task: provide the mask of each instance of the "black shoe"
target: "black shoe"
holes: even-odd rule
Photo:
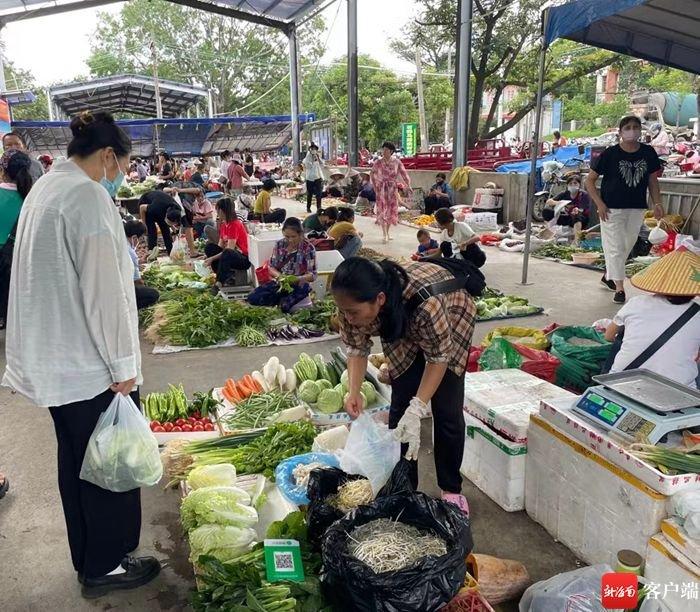
[[[614,303],[620,304],[624,304],[626,301],[626,296],[624,291],[616,291],[613,300]]]
[[[161,566],[158,560],[153,557],[136,557],[127,556],[122,560],[121,565],[126,571],[120,574],[103,576],[96,578],[82,578],[82,596],[87,599],[94,599],[105,595],[114,590],[129,590],[145,585],[159,574]]]
[[[615,292],[617,291],[616,286],[614,281],[606,279],[606,275],[604,274],[601,280],[601,283],[609,290]]]

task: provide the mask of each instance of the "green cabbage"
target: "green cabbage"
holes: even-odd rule
[[[257,524],[258,518],[256,510],[249,505],[251,499],[248,493],[236,487],[204,487],[190,492],[184,499],[180,507],[181,519],[184,530],[189,531],[204,524],[211,524],[230,525],[240,527],[250,527]]]
[[[187,480],[187,485],[194,490],[204,487],[223,486],[234,486],[236,481],[236,468],[231,464],[213,464],[194,468],[190,473]]]
[[[361,390],[364,394],[368,405],[374,404],[377,400],[377,393],[375,388],[373,384],[368,381],[364,381],[361,386]]]
[[[196,562],[201,555],[211,555],[223,562],[234,559],[247,551],[256,538],[256,532],[251,528],[207,524],[196,528],[189,533],[189,540],[191,552],[189,561]]]
[[[319,392],[324,390],[325,389],[332,389],[333,387],[332,383],[326,379],[320,379],[314,382],[319,390]]]
[[[346,388],[341,384],[343,383],[340,383],[334,387],[334,390],[339,394],[341,398],[344,397],[345,393],[347,392]]]
[[[319,394],[317,402],[317,407],[320,412],[327,414],[332,414],[341,410],[343,406],[343,394],[336,389],[325,389]]]
[[[360,395],[362,399],[362,407],[363,409],[367,408],[368,402],[367,403],[367,398],[364,392],[360,392]],[[344,397],[344,402],[347,401],[348,397],[349,397],[349,393],[346,393]]]
[[[300,399],[308,403],[316,403],[320,390],[317,385],[315,381],[306,380],[302,382],[297,391],[297,394]]]
[[[349,389],[349,377],[348,370],[346,370],[341,374],[340,383],[342,385],[346,393]]]

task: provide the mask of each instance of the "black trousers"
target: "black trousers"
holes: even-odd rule
[[[426,215],[432,215],[438,210],[442,208],[450,208],[450,203],[449,198],[442,198],[433,195],[429,195],[424,198],[424,206]]]
[[[464,375],[458,376],[448,369],[431,402],[432,408],[434,435],[434,450],[435,466],[438,484],[443,491],[449,493],[461,493],[462,478],[460,473],[465,439],[465,425],[463,413],[464,399]],[[411,400],[417,393],[426,364],[423,353],[419,353],[410,367],[397,379],[392,381],[392,395],[389,416],[389,429],[395,429],[406,410]],[[417,461],[411,461],[411,480],[414,487],[418,487],[418,478]],[[402,456],[407,451],[408,445],[402,443],[401,450]]]
[[[205,256],[209,258],[220,253],[222,254],[218,261],[213,262],[212,268],[216,274],[217,281],[225,285],[233,275],[236,270],[246,270],[250,268],[251,264],[247,256],[239,251],[231,249],[222,249],[218,244],[208,243],[205,246]]]
[[[157,233],[156,224],[160,229],[161,233],[167,253],[169,254],[173,245],[171,230],[166,221],[166,210],[161,206],[149,204],[146,210],[146,223],[148,239],[148,249],[151,250],[157,245]]]
[[[261,214],[255,213],[250,214],[248,218],[251,220],[259,221],[265,223],[282,223],[286,218],[286,209],[272,209],[269,213],[265,214]]]
[[[322,206],[323,179],[317,179],[313,181],[306,180],[307,211],[310,212],[313,197],[315,196],[316,200],[317,210],[321,210]]]
[[[463,251],[459,251],[463,259],[470,262],[477,267],[482,267],[486,260],[486,255],[482,249],[476,244],[471,244]],[[453,250],[452,243],[445,241],[440,244],[440,249],[443,257],[448,258],[453,256]]]
[[[159,300],[160,294],[156,289],[143,285],[135,285],[135,290],[137,309],[140,310],[152,306]]]
[[[4,269],[0,269],[0,316],[6,324],[9,298],[10,284],[10,271],[9,267]]]
[[[49,409],[55,425],[58,451],[58,482],[64,513],[73,566],[77,572],[89,578],[102,576],[116,568],[124,557],[138,547],[141,527],[141,512],[140,489],[119,493],[109,491],[79,478],[86,449],[98,419],[114,398],[114,393],[108,390],[91,399]],[[139,404],[139,395],[137,391],[130,395],[135,403]]]

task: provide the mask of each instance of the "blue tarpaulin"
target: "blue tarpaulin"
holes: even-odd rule
[[[580,159],[589,160],[591,151],[590,147],[586,147],[583,155],[579,154],[577,146],[568,146],[559,148],[556,152],[537,159],[537,168],[541,167],[543,162],[555,160],[566,165],[577,165]],[[531,160],[510,163],[499,166],[495,171],[506,173],[510,172],[528,174],[531,169]]]
[[[291,138],[291,117],[283,115],[267,116],[227,117],[188,119],[153,119],[121,120],[116,122],[132,137],[133,155],[147,157],[159,151],[165,151],[171,154],[193,156],[218,153],[227,149],[232,150],[237,147],[241,149],[248,147],[253,151],[275,151],[286,145]],[[12,129],[20,133],[32,154],[50,154],[54,156],[65,156],[67,146],[71,139],[69,122],[20,121],[12,123]],[[312,113],[298,116],[301,125],[316,118]]]
[[[696,0],[576,0],[566,4],[549,9],[545,30],[545,44],[549,45],[558,38],[563,38],[695,73],[700,73],[700,3]]]

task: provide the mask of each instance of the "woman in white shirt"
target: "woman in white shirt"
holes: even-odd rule
[[[479,268],[485,263],[486,257],[484,253],[479,247],[480,238],[467,223],[455,221],[453,213],[447,208],[441,208],[434,213],[435,219],[442,231],[439,241],[440,248],[427,253],[429,255],[441,252],[443,257],[450,258],[450,257],[461,258],[470,262]]]
[[[128,167],[131,141],[108,113],[83,113],[70,123],[73,138],[67,149],[68,160],[60,162],[33,188],[24,202],[17,230],[12,270],[6,343],[6,368],[3,384],[25,395],[37,405],[48,408],[55,424],[58,452],[58,479],[73,564],[85,598],[98,597],[114,589],[129,589],[145,584],[158,574],[161,564],[153,557],[132,558],[129,553],[138,547],[141,521],[140,490],[136,489],[122,493],[111,492],[79,478],[88,441],[102,412],[108,407],[117,392],[138,399],[134,386],[141,383],[141,363],[132,264],[119,214],[111,199],[123,181],[123,169]]]
[[[620,348],[614,359],[610,372],[619,372],[629,368],[639,356],[682,316],[687,320],[659,349],[635,367],[644,368],[693,388],[697,388],[698,367],[697,363],[700,347],[700,286],[700,255],[681,247],[639,273],[630,280],[633,285],[653,294],[636,296],[620,309],[606,331],[606,338],[610,341],[614,340],[620,328],[624,327]]]

